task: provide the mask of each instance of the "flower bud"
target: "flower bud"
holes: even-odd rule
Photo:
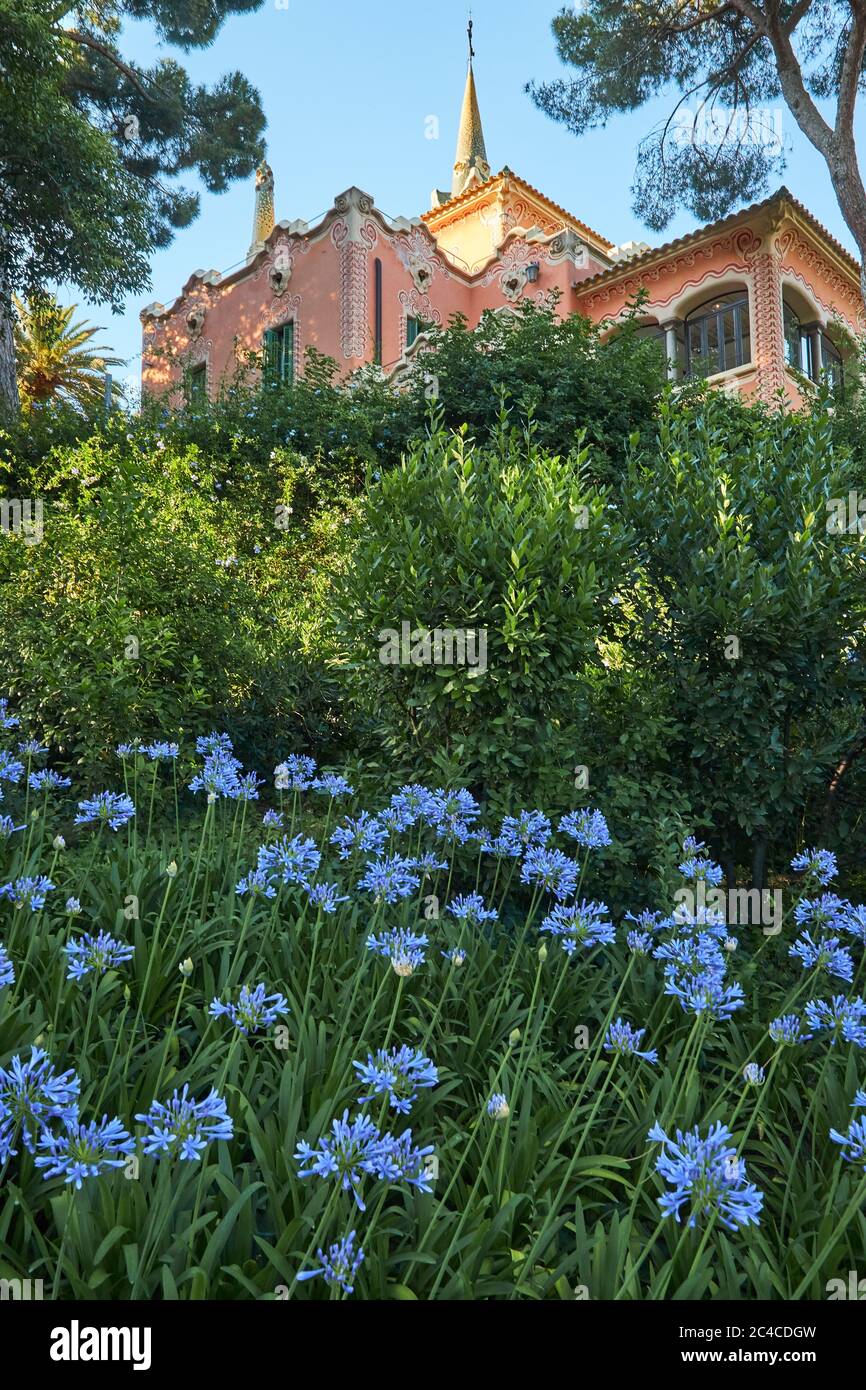
[[[66,848],[66,841],[62,835],[58,835],[53,839],[52,844],[53,847],[57,852]]]
[[[189,979],[193,973],[194,967],[193,962],[191,958],[187,958],[178,967],[180,972],[184,979]]]

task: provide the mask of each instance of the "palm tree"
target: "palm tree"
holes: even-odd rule
[[[19,392],[24,410],[52,400],[63,400],[86,410],[99,405],[104,395],[104,375],[108,367],[123,365],[125,360],[107,354],[103,349],[93,349],[88,345],[101,328],[71,322],[78,306],[62,306],[53,294],[38,294],[24,302],[14,297],[17,320],[15,327]],[[119,384],[112,382],[113,397],[123,396]]]

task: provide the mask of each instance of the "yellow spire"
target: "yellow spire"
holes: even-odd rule
[[[473,44],[473,23],[470,18],[468,30],[469,40],[469,63],[458,137],[452,189],[452,198],[463,193],[476,176],[481,183],[490,177],[490,167],[488,162],[473,70],[474,49]]]

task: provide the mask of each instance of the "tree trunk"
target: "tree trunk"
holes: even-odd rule
[[[17,412],[20,407],[16,368],[16,356],[13,327],[14,315],[11,298],[4,283],[0,279],[0,412]]]
[[[768,850],[768,836],[765,831],[757,834],[753,837],[752,852],[752,888],[761,891],[766,887],[766,870]]]

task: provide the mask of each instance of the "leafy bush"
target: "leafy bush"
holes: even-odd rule
[[[410,778],[433,766],[443,776],[456,774],[499,805],[517,796],[568,795],[575,758],[574,730],[584,670],[601,666],[600,643],[611,621],[609,603],[622,579],[629,535],[608,508],[606,493],[587,481],[587,450],[562,458],[539,449],[531,430],[522,435],[509,431],[505,419],[487,449],[439,430],[413,448],[399,468],[370,481],[357,516],[351,559],[332,595],[334,638],[347,691],[366,711],[387,765]],[[487,642],[461,665],[457,654],[402,650],[389,665],[389,631],[401,636],[405,632],[453,631]]]

